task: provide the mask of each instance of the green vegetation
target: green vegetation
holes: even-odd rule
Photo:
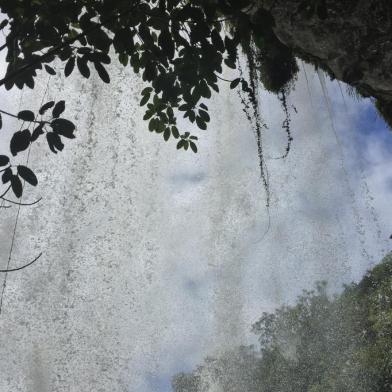
[[[34,88],[38,77],[58,75],[61,71],[66,77],[77,72],[87,80],[95,72],[103,82],[110,85],[111,75],[107,65],[115,61],[139,74],[148,86],[140,92],[140,105],[146,108],[144,118],[147,130],[160,135],[165,141],[174,142],[177,149],[198,152],[198,139],[207,128],[210,121],[208,102],[214,92],[219,93],[219,80],[229,82],[232,89],[238,89],[245,112],[257,135],[257,148],[262,178],[269,202],[268,184],[261,133],[265,127],[257,98],[257,90],[261,84],[268,90],[278,95],[286,119],[282,126],[287,134],[287,144],[283,158],[289,154],[292,138],[287,100],[287,94],[295,81],[298,69],[295,57],[299,57],[323,69],[333,77],[331,70],[320,60],[310,54],[300,52],[298,48],[288,48],[274,34],[274,20],[270,12],[263,8],[264,1],[248,0],[64,0],[60,2],[41,0],[2,0],[0,10],[5,17],[0,26],[4,39],[0,51],[6,51],[7,71],[0,84],[8,90],[12,88]],[[42,102],[42,106],[11,114],[0,107],[0,130],[3,122],[1,117],[14,116],[20,120],[20,130],[16,130],[10,142],[10,154],[0,156],[0,170],[3,184],[9,187],[0,199],[12,192],[19,199],[25,189],[19,185],[23,180],[14,162],[14,156],[26,152],[32,144],[44,138],[51,151],[55,153],[64,150],[66,139],[76,138],[77,125],[66,119],[54,116],[49,111],[56,102]],[[304,0],[298,3],[298,12],[305,18],[315,18],[321,22],[330,16],[326,0]],[[237,71],[232,80],[226,80],[222,76],[225,66]],[[378,104],[380,112],[390,124],[390,109]],[[180,115],[190,121],[185,129],[179,129],[177,119]],[[244,53],[247,67],[240,68],[239,51]],[[32,170],[29,176],[31,186],[37,184],[36,178]],[[56,96],[62,110],[61,115],[65,108],[65,102]]]
[[[108,85],[111,79],[107,65],[116,60],[140,75],[147,85],[141,92],[140,105],[146,107],[144,119],[150,132],[160,134],[165,141],[174,141],[177,148],[197,152],[199,135],[194,133],[205,131],[210,120],[207,103],[213,92],[219,92],[218,82],[225,66],[233,69],[237,69],[238,49],[246,36],[253,35],[254,26],[247,11],[255,4],[254,0],[187,1],[183,0],[64,0],[57,2],[42,0],[3,0],[0,5],[0,10],[6,17],[0,25],[0,30],[4,33],[5,41],[0,50],[6,51],[7,71],[0,84],[8,90],[12,88],[34,88],[38,77],[49,75],[54,76],[61,72],[67,77],[76,71],[87,80],[94,72]],[[2,155],[0,161],[3,182],[9,188],[3,197],[11,190],[18,199],[22,196],[23,190],[20,186],[22,179],[18,173],[11,176],[10,171],[15,166],[13,157],[28,150],[32,143],[45,138],[50,150],[55,153],[63,150],[65,139],[75,138],[76,127],[68,120],[54,116],[48,111],[55,102],[43,102],[40,107],[12,114],[0,108],[0,129],[2,125],[1,116],[12,116],[19,119],[24,129],[16,132],[10,143],[10,156]],[[255,86],[250,86],[246,78],[240,77],[228,81],[233,89],[240,87],[245,95],[243,99],[245,106],[251,101],[256,108]],[[179,115],[189,120],[189,130],[178,129],[177,119]],[[228,31],[223,27],[228,23],[240,28]],[[64,112],[65,102],[60,100],[62,108]],[[36,185],[36,176],[30,184]],[[277,90],[275,81],[271,86]]]
[[[173,388],[175,392],[199,392],[212,390],[212,386],[218,386],[222,391],[267,392],[384,392],[392,391],[392,256],[390,255],[364,277],[359,283],[346,286],[341,294],[332,298],[327,295],[325,283],[318,283],[314,291],[304,291],[294,306],[284,306],[269,314],[265,313],[252,327],[260,343],[260,349],[256,350],[252,347],[235,349],[215,359],[209,358],[191,374],[179,374],[173,378]]]
[[[67,78],[76,72],[88,80],[94,72],[106,85],[111,82],[109,63],[116,62],[140,75],[147,86],[140,92],[140,105],[145,108],[146,129],[160,136],[180,150],[198,152],[198,142],[206,130],[211,119],[207,103],[213,94],[220,92],[220,83],[228,82],[232,90],[237,89],[245,113],[256,135],[260,174],[266,195],[266,206],[270,203],[269,182],[263,144],[263,133],[268,126],[263,120],[257,90],[261,86],[278,96],[285,119],[282,126],[288,140],[280,158],[285,159],[290,151],[293,139],[290,114],[287,96],[295,82],[298,71],[296,56],[312,63],[334,77],[333,73],[322,60],[295,47],[288,47],[279,40],[274,32],[275,22],[266,2],[253,0],[66,0],[60,2],[41,0],[2,0],[0,10],[5,17],[0,26],[5,41],[0,47],[0,51],[5,51],[7,70],[0,84],[8,90],[14,88],[34,88],[37,78],[49,78],[62,73]],[[0,201],[19,204],[7,196],[21,198],[25,188],[21,183],[36,186],[39,181],[30,167],[28,176],[23,176],[17,166],[15,155],[27,154],[32,144],[44,140],[53,154],[62,151],[70,140],[77,137],[78,127],[70,119],[62,118],[66,103],[61,96],[50,102],[43,101],[41,106],[11,113],[0,106],[0,130],[6,117],[16,117],[20,123],[10,141],[10,152],[0,156],[0,172],[4,189],[0,194]],[[331,17],[327,2],[323,0],[303,0],[297,4],[297,13],[305,18],[321,23]],[[387,122],[391,125],[390,105],[378,102],[378,109]],[[354,85],[361,72],[354,67],[344,79]],[[233,69],[232,79],[228,80],[222,76],[226,67]],[[181,130],[178,121],[180,116],[189,121]],[[239,52],[244,54],[239,62]],[[60,106],[53,112],[54,105]]]

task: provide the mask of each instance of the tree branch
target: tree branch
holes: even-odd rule
[[[7,115],[18,119],[21,120],[23,120],[18,117],[18,116],[13,114],[0,109],[0,113],[6,114]],[[30,121],[27,122],[29,122],[41,124],[43,123],[48,124],[50,124],[50,122],[46,121],[41,121],[34,120]]]
[[[12,204],[14,204],[20,206],[31,206],[39,203],[42,199],[42,197],[35,201],[31,203],[22,203],[13,201],[5,198],[1,196],[0,195],[0,199],[1,199]],[[5,192],[8,192],[9,188],[8,190]]]
[[[30,262],[29,263],[17,268],[11,269],[0,270],[0,273],[5,273],[18,271],[28,267],[34,263],[42,256],[42,251],[35,259]]]

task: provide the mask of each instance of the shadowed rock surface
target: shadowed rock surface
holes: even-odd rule
[[[391,20],[392,10],[392,2],[376,0],[351,0],[347,1],[309,0],[266,0],[259,2],[263,9],[270,12],[274,21],[273,29],[279,40],[292,49],[297,56],[320,67],[328,72],[331,77],[341,80],[353,86],[361,95],[374,97],[380,102],[377,106],[384,116],[390,109],[392,98],[392,76],[391,72],[392,50],[392,24]]]

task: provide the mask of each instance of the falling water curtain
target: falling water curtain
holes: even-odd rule
[[[34,88],[1,85],[0,128],[0,392],[384,391],[392,384],[392,340],[390,339],[392,259],[389,256],[392,137],[384,119],[376,112],[375,97],[358,96],[349,79],[331,77],[331,72],[314,59],[294,52],[295,78],[276,92],[270,79],[263,79],[259,73],[283,75],[282,61],[272,71],[268,64],[272,41],[281,56],[288,54],[267,28],[254,31],[264,34],[265,43],[248,36],[252,27],[227,22],[235,19],[229,8],[233,5],[222,6],[212,25],[223,24],[204,41],[197,34],[204,34],[200,17],[207,21],[211,12],[204,2],[137,2],[146,18],[129,28],[139,29],[132,44],[138,47],[123,47],[106,1],[98,13],[73,24],[71,34],[56,27],[51,34],[62,39],[35,70]],[[245,38],[238,43],[234,67],[230,58],[232,42],[222,40],[222,68],[213,82],[217,91],[201,82],[190,88],[189,95],[199,88],[204,107],[196,108],[194,122],[191,108],[177,105],[177,124],[170,123],[171,113],[165,110],[170,126],[163,128],[145,112],[162,104],[153,100],[154,81],[142,72],[161,58],[160,49],[171,52],[169,34],[174,34],[176,6],[187,10],[179,40],[190,40],[198,59],[207,41],[212,47],[221,47],[219,36],[231,35],[237,27]],[[23,10],[32,7],[37,14],[47,6],[42,2],[21,2],[19,12],[8,1],[0,1],[3,39],[7,45],[1,50],[1,75],[10,74],[9,66],[29,46],[26,30],[20,29],[10,56],[9,33],[19,17],[28,29]],[[299,15],[307,12],[309,21],[328,20],[332,17],[323,1],[299,1]],[[181,58],[181,51],[165,55],[162,65],[166,73],[179,72],[172,85],[181,79],[183,70],[169,67]],[[135,60],[125,54],[138,49],[142,59],[142,45],[156,45],[135,74]],[[259,15],[254,1],[240,7],[240,17]],[[277,1],[274,30],[284,16],[282,1]],[[94,35],[99,23],[110,41],[106,55],[104,39]],[[127,14],[121,10],[116,23],[126,23],[136,8]],[[90,12],[99,2],[86,2],[81,14]],[[75,55],[60,55],[65,41]],[[49,50],[44,44],[34,54],[44,56]],[[269,26],[270,14],[262,13],[263,26]],[[31,135],[25,146],[23,135]],[[163,29],[168,18],[170,29]]]

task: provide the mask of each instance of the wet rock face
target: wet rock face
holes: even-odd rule
[[[275,22],[274,31],[278,38],[285,44],[294,50],[297,56],[318,64],[336,78],[344,81],[356,87],[360,93],[366,96],[373,96],[381,100],[392,102],[392,2],[387,0],[259,0],[261,7],[270,12]]]

